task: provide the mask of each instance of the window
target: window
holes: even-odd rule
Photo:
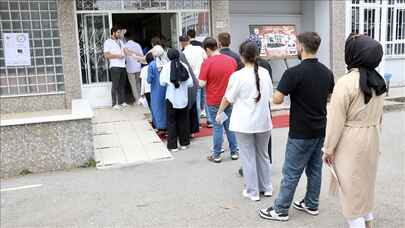
[[[377,40],[385,39],[385,55],[390,56],[405,56],[405,0],[388,0],[384,2],[379,0],[351,0],[351,16],[350,31],[353,33],[364,33]],[[386,9],[386,24],[382,24],[384,12],[382,11]],[[381,29],[382,26],[386,26],[386,34],[381,34],[382,30]],[[383,6],[385,2],[387,6]]]
[[[77,11],[78,10],[82,11],[87,10],[93,11],[94,10],[110,10],[115,9],[119,10],[123,9],[132,10],[165,10],[169,9],[173,10],[182,9],[208,9],[208,0],[76,0]]]
[[[15,96],[39,94],[59,93],[64,91],[64,87],[62,59],[62,54],[60,50],[59,28],[57,18],[57,0],[2,0],[0,3],[0,30],[3,33],[28,33],[30,43],[31,61],[31,65],[19,67],[9,66],[5,67],[3,40],[3,36],[0,36],[0,96]]]

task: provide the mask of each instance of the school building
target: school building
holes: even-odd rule
[[[327,1],[303,0],[0,0],[0,83],[1,143],[1,176],[17,175],[24,168],[37,172],[76,167],[91,158],[94,152],[91,120],[94,108],[111,105],[111,82],[107,62],[103,55],[103,41],[110,37],[110,28],[114,25],[120,25],[136,33],[142,45],[147,46],[151,37],[159,33],[164,38],[169,46],[178,47],[178,37],[191,28],[196,30],[198,39],[216,35],[221,32],[230,32],[232,39],[231,48],[238,51],[238,45],[249,36],[249,25],[295,25],[297,32],[310,31],[317,31],[322,39],[318,60],[331,68],[337,78],[345,73],[344,50],[345,39],[350,32],[365,33],[380,41],[385,49],[385,55],[379,71],[392,74],[391,86],[405,86],[405,0],[357,0],[343,1],[339,0]],[[276,84],[286,67],[299,63],[295,57],[284,60],[271,60]]]

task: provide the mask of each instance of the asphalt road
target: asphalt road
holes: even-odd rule
[[[325,172],[321,198],[320,215],[315,217],[291,209],[289,222],[282,223],[263,220],[258,217],[257,208],[271,205],[275,197],[263,199],[259,202],[252,202],[242,197],[243,179],[238,176],[237,171],[241,161],[231,161],[227,151],[225,160],[220,164],[209,163],[205,158],[211,144],[211,137],[194,140],[190,149],[176,153],[174,160],[157,162],[119,169],[99,170],[91,168],[31,175],[1,180],[1,190],[30,185],[38,185],[25,189],[18,189],[1,192],[1,227],[172,227],[318,227],[347,227],[341,214],[337,198],[328,195]],[[382,138],[382,149],[377,182],[376,215],[376,227],[393,228],[405,228],[405,112],[393,112],[385,114]],[[281,169],[288,129],[274,129],[273,134],[273,154],[274,158],[273,173],[273,183],[276,195],[279,188]],[[296,193],[296,199],[300,199],[304,194],[306,178],[302,178]]]

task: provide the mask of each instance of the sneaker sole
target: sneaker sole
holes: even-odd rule
[[[297,205],[294,203],[293,202],[293,206],[296,210],[304,212],[310,215],[315,216],[319,215],[319,211],[317,212],[313,212],[306,209],[302,207]]]
[[[270,217],[265,214],[264,215],[260,209],[259,212],[259,216],[264,219],[275,221],[285,222],[289,220],[289,217],[282,218],[278,218]]]

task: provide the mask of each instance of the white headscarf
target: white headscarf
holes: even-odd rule
[[[155,45],[150,51],[153,55],[155,58],[157,67],[159,71],[160,72],[164,65],[168,62],[169,62],[168,57],[167,59],[167,54],[164,50],[162,46],[158,45]]]

